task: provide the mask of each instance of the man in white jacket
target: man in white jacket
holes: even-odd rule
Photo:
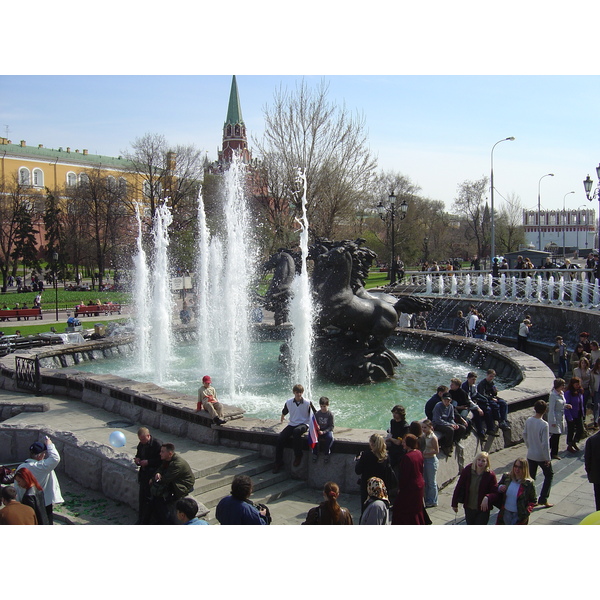
[[[64,502],[61,492],[57,477],[54,471],[61,460],[59,454],[54,445],[47,435],[44,442],[35,442],[29,447],[30,454],[30,458],[20,465],[17,470],[24,467],[29,469],[36,478],[43,489],[47,514],[51,525],[53,524],[53,505]],[[23,495],[25,490],[15,485],[17,489],[18,500],[20,501]]]
[[[527,459],[531,478],[535,480],[538,467],[542,469],[544,476],[544,480],[538,500],[539,505],[547,507],[554,506],[548,502],[549,493],[553,477],[553,471],[551,463],[549,439],[549,424],[542,418],[547,409],[547,403],[543,400],[537,400],[534,405],[535,414],[526,420],[522,435],[527,448]]]

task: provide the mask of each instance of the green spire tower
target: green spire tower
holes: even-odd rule
[[[222,151],[219,152],[219,163],[230,163],[234,153],[239,153],[244,163],[248,164],[251,160],[251,154],[248,149],[246,129],[243,119],[236,78],[234,74],[232,81],[227,114],[223,129],[223,142]]]

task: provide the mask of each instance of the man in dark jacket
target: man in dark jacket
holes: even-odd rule
[[[162,462],[152,480],[151,493],[152,497],[153,513],[159,524],[177,524],[175,509],[176,501],[190,493],[193,489],[195,478],[190,465],[180,455],[176,454],[174,445],[170,443],[163,443],[160,449],[160,457]]]
[[[138,472],[139,494],[139,516],[136,524],[149,524],[151,512],[151,493],[150,495],[151,481],[161,463],[160,451],[161,447],[161,441],[151,435],[147,427],[141,427],[137,433],[139,441],[136,454],[134,458],[135,464],[140,467]]]
[[[586,440],[584,457],[585,467],[589,482],[593,484],[596,506],[596,510],[600,510],[600,431]]]

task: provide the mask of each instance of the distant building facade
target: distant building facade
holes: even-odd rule
[[[528,246],[544,251],[550,247],[559,249],[559,253],[563,255],[563,248],[566,253],[571,253],[578,249],[581,256],[585,251],[598,247],[596,238],[597,234],[597,225],[595,209],[580,209],[554,210],[541,210],[539,223],[537,210],[523,210],[523,225]],[[541,248],[537,247],[541,236]]]

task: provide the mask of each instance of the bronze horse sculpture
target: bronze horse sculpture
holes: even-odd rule
[[[364,289],[364,281],[375,255],[372,251],[362,246],[364,239],[353,241],[333,242],[326,240],[320,240],[310,248],[308,258],[315,263],[311,279],[316,308],[315,339],[313,350],[313,363],[317,372],[331,380],[346,383],[362,383],[383,380],[393,376],[395,367],[401,364],[394,353],[385,346],[386,339],[392,335],[397,325],[400,312],[414,313],[431,309],[431,301],[412,297],[398,300],[392,296],[375,296]],[[282,287],[286,294],[279,294],[273,282],[267,294],[269,298],[289,298],[289,286]],[[290,253],[285,258],[280,251],[267,264],[276,264],[276,270],[283,260],[289,265]],[[281,355],[284,361],[288,355],[288,348],[284,343]]]
[[[275,326],[279,326],[288,321],[289,313],[289,301],[291,297],[291,288],[295,275],[296,269],[293,256],[285,250],[281,249],[270,258],[263,266],[263,271],[275,270],[268,289],[262,301],[263,306],[274,313]]]

